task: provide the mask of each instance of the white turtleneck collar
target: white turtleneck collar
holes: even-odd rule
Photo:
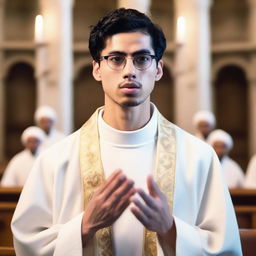
[[[116,146],[120,145],[122,147],[135,147],[152,142],[152,140],[154,140],[157,135],[157,110],[154,104],[151,103],[151,104],[153,111],[152,115],[148,123],[143,127],[137,130],[131,131],[126,131],[118,130],[112,127],[106,123],[103,119],[103,113],[104,109],[102,109],[99,113],[98,123],[99,129],[100,140],[105,142],[103,143],[115,144]]]

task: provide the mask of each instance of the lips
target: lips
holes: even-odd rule
[[[122,83],[119,87],[119,88],[122,92],[125,95],[131,97],[129,96],[134,96],[138,94],[140,92],[141,86],[139,83],[133,82],[126,82]]]
[[[130,89],[134,88],[138,89],[142,87],[137,83],[131,82],[133,83],[124,83],[120,85],[120,88],[126,88]]]

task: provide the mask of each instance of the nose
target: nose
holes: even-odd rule
[[[134,65],[133,60],[132,58],[126,58],[126,62],[125,66],[123,70],[123,78],[134,79],[136,78],[136,69]]]

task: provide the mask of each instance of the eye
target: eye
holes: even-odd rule
[[[112,55],[110,57],[109,55],[108,61],[112,63],[113,64],[118,65],[122,64],[125,58],[124,56]]]
[[[144,64],[150,62],[151,59],[150,55],[140,55],[135,57],[135,61],[139,64]]]

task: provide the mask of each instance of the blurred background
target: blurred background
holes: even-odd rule
[[[210,110],[215,114],[217,127],[226,130],[234,139],[234,147],[230,155],[245,169],[250,158],[256,151],[256,0],[232,0],[139,0],[135,1],[101,0],[88,1],[84,0],[0,0],[0,155],[1,171],[12,156],[21,150],[20,135],[25,128],[34,124],[34,115],[36,108],[42,105],[51,105],[57,113],[57,127],[68,134],[81,127],[98,106],[103,105],[103,93],[100,84],[94,80],[91,74],[91,60],[87,43],[91,26],[103,15],[118,7],[130,7],[143,11],[150,15],[154,22],[162,27],[167,39],[168,44],[164,59],[164,77],[157,83],[151,99],[158,107],[165,117],[190,132],[195,133],[191,117],[199,110]]]

